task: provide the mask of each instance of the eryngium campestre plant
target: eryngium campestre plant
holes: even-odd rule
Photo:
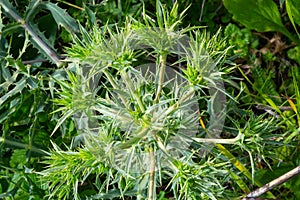
[[[61,88],[57,90],[57,97],[54,101],[59,107],[58,112],[63,113],[54,132],[63,124],[65,119],[72,117],[76,125],[78,132],[71,147],[64,151],[55,146],[45,162],[49,167],[41,173],[41,180],[49,185],[49,198],[72,199],[83,199],[88,198],[101,199],[124,198],[130,196],[139,199],[157,199],[164,189],[177,199],[216,199],[222,196],[224,190],[219,181],[224,179],[226,171],[220,168],[227,164],[202,155],[204,146],[198,144],[197,148],[192,147],[199,135],[205,133],[199,124],[200,115],[205,112],[214,117],[213,130],[221,131],[224,115],[224,98],[226,94],[222,87],[222,74],[217,67],[222,65],[226,49],[224,41],[217,35],[211,37],[199,31],[197,27],[182,29],[178,27],[183,16],[177,12],[177,3],[169,13],[158,1],[157,6],[157,20],[152,19],[144,13],[144,22],[128,19],[123,26],[106,26],[88,31],[81,27],[81,38],[75,37],[73,46],[67,49],[69,64],[66,70],[68,75],[66,80],[54,79]],[[179,65],[179,70],[170,75],[171,65]],[[169,63],[168,56],[178,57],[175,62]],[[207,105],[207,110],[200,110],[199,103]],[[210,137],[217,136],[211,132],[206,132]]]

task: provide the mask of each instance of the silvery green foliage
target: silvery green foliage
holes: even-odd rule
[[[158,1],[157,27],[155,21],[144,14],[144,24],[132,19],[127,21],[123,27],[109,27],[95,28],[89,32],[81,26],[81,37],[74,37],[74,45],[67,50],[70,62],[68,69],[69,81],[59,80],[54,80],[62,87],[58,92],[59,97],[53,101],[60,106],[58,111],[62,111],[62,116],[54,130],[55,132],[66,118],[72,117],[76,124],[79,134],[74,140],[73,147],[78,147],[79,151],[70,150],[64,151],[57,148],[52,152],[46,162],[50,167],[41,173],[41,180],[50,182],[49,198],[56,197],[67,199],[71,197],[77,199],[83,198],[78,193],[79,185],[84,183],[91,174],[96,175],[95,184],[99,194],[92,195],[95,199],[131,196],[140,199],[156,199],[158,194],[157,188],[169,181],[167,185],[173,192],[173,196],[177,199],[203,199],[208,198],[215,199],[222,194],[223,188],[219,182],[225,171],[220,169],[223,164],[217,163],[215,159],[208,159],[200,156],[205,148],[199,144],[199,149],[192,149],[194,139],[200,131],[199,115],[202,111],[198,108],[199,101],[209,104],[208,113],[215,119],[207,133],[209,137],[214,137],[220,131],[224,118],[224,92],[221,82],[222,73],[217,70],[217,66],[222,64],[225,52],[224,41],[217,36],[210,37],[204,33],[200,33],[197,27],[177,30],[181,18],[177,19],[177,3],[169,14]],[[177,55],[179,59],[174,65],[187,65],[182,72],[167,73],[171,69],[166,56]],[[53,181],[53,176],[62,182]],[[79,167],[84,165],[86,169]],[[217,99],[219,103],[216,107]]]

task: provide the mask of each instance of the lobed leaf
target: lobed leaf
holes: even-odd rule
[[[33,22],[34,18],[41,10],[45,9],[50,11],[56,23],[64,27],[69,31],[74,34],[78,34],[79,32],[79,27],[75,19],[74,19],[63,9],[59,7],[55,4],[50,2],[43,2],[37,3],[40,1],[36,0],[31,3],[28,7],[25,16],[25,21],[32,22]]]

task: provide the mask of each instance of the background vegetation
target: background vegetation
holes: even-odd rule
[[[200,1],[188,0],[183,2],[146,0],[107,1],[89,0],[14,1],[2,0],[0,15],[0,66],[0,198],[7,199],[209,199],[239,199],[255,189],[300,165],[299,137],[300,127],[300,41],[299,28],[300,24],[299,1],[293,0],[224,0]],[[208,92],[208,83],[217,83],[222,79],[225,91],[216,90],[226,95],[226,116],[221,135],[224,140],[217,138],[212,142],[206,138],[214,112],[209,108],[216,103],[213,94]],[[175,160],[167,149],[171,143],[171,135],[181,138],[180,130],[190,126],[195,113],[182,112],[193,101],[185,96],[191,90],[195,91],[199,112],[197,116],[197,133],[191,145],[179,152]],[[145,76],[133,67],[151,62],[163,76],[166,63],[178,68],[189,87],[175,84],[170,92],[164,86],[165,80],[153,75]],[[295,177],[265,194],[261,198],[300,199],[300,177]],[[188,52],[199,57],[207,54],[215,66],[216,76],[205,74],[212,65],[210,60],[195,60],[195,57],[183,56],[175,48],[173,43],[184,37],[188,37],[191,42]],[[129,169],[135,167],[142,169],[144,165],[131,166],[130,163],[138,163],[139,159],[145,162],[144,154],[151,160],[145,165],[157,167],[134,173]],[[136,38],[148,47],[138,51],[131,48]],[[198,152],[205,147],[211,149],[209,153]],[[150,31],[150,35],[139,32],[140,28]],[[163,154],[163,159],[151,159]],[[171,43],[161,45],[157,40]],[[86,124],[81,124],[87,116]]]

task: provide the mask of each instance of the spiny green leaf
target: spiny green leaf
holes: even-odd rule
[[[1,123],[7,119],[9,117],[10,117],[11,114],[15,112],[17,106],[20,102],[22,100],[18,99],[15,99],[11,101],[10,104],[9,109],[8,109],[3,113],[0,115],[0,123]],[[1,109],[3,107],[1,106],[0,106]]]
[[[0,98],[0,105],[1,105],[9,98],[15,95],[23,90],[24,87],[25,89],[26,83],[26,79],[28,78],[24,77],[22,79],[15,83],[15,87],[7,93]]]
[[[160,28],[162,29],[164,25],[163,22],[163,10],[164,10],[162,5],[160,1],[156,1],[156,14],[157,20],[159,27]]]
[[[8,16],[17,21],[20,22],[22,21],[22,18],[21,18],[19,13],[18,12],[10,2],[6,0],[1,0],[0,2],[0,6]]]
[[[87,20],[87,25],[92,28],[96,23],[97,19],[96,18],[96,12],[93,12],[89,7],[85,5],[84,8],[85,11],[88,17],[87,19],[88,21]]]
[[[57,32],[58,30],[57,25],[52,15],[50,14],[46,14],[48,15],[43,16],[38,19],[38,26],[42,32],[43,32],[45,36],[49,41],[48,45],[52,47],[53,47],[57,36]],[[51,26],[48,25],[51,24]]]
[[[33,21],[35,16],[40,10],[39,11],[38,7],[40,3],[40,1],[38,0],[32,0],[28,5],[25,12],[24,19],[25,21],[30,22],[28,21]]]
[[[74,113],[74,111],[72,110],[68,110],[68,111],[64,113],[62,117],[58,120],[57,124],[52,132],[51,136],[52,135],[56,132],[56,131],[63,123],[67,118],[71,117]]]
[[[37,37],[30,37],[30,40],[33,45],[37,50],[38,48],[39,53],[40,53],[46,58],[53,63],[57,64],[55,65],[60,65],[60,60],[56,52],[44,42],[48,40],[41,40],[41,38],[35,35]]]
[[[19,23],[13,22],[15,23],[11,23],[6,25],[5,26],[2,31],[2,36],[5,37],[14,33],[19,33],[23,31],[23,28],[21,24]]]
[[[43,9],[49,10],[57,24],[62,26],[64,27],[73,34],[78,34],[79,32],[79,27],[75,19],[72,18],[66,11],[55,4],[48,2],[44,1],[46,2],[41,2],[38,4],[34,3],[30,4],[27,10],[29,10],[26,12],[25,19],[26,21],[33,22],[33,20],[37,13],[38,13]]]
[[[74,19],[70,16],[69,16],[67,12],[59,7],[57,5],[50,2],[43,2],[43,3],[45,6],[51,13],[55,20],[58,25],[62,25],[64,27],[72,33],[75,34],[79,33],[79,28],[78,24],[77,24],[75,19]]]

